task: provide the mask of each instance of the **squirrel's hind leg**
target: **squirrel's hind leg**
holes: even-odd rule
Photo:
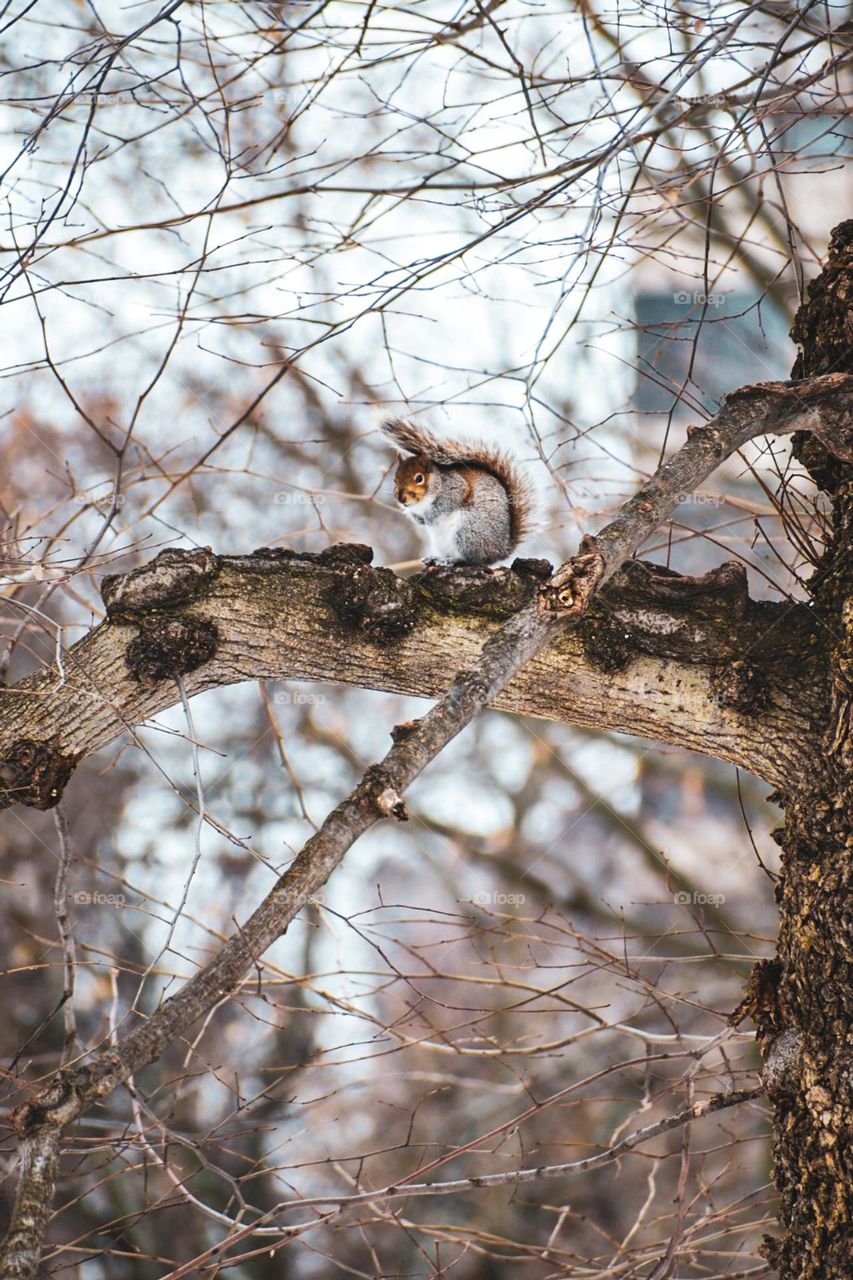
[[[455,560],[460,564],[475,567],[485,568],[506,557],[511,550],[510,542],[500,520],[490,521],[480,514],[467,513],[467,519],[462,520],[456,532]]]

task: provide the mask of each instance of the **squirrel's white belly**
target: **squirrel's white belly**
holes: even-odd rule
[[[435,518],[430,522],[429,517],[435,502],[434,496],[427,496],[419,502],[408,507],[408,512],[424,529],[429,541],[429,555],[435,559],[455,561],[459,555],[459,540],[458,535],[461,522],[465,513],[459,509],[450,511]]]
[[[463,515],[463,511],[455,510],[437,518],[431,525],[427,526],[431,545],[431,554],[434,558],[452,560],[456,559],[459,553],[458,536],[459,528]]]

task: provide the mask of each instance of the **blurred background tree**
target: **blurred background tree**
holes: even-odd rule
[[[245,553],[260,545],[317,551],[334,541],[370,542],[379,562],[410,572],[420,546],[393,501],[381,414],[421,414],[438,430],[482,434],[516,449],[542,489],[540,529],[523,551],[559,563],[604,522],[693,423],[735,386],[787,375],[797,352],[786,333],[851,190],[848,5],[438,3],[142,3],[18,2],[3,8],[3,380],[0,384],[3,677],[10,684],[51,661],[104,615],[97,582],[173,546]],[[753,1035],[725,1026],[753,960],[773,953],[778,855],[765,785],[719,762],[633,738],[489,712],[447,750],[410,794],[411,824],[373,830],[240,992],[164,1059],[78,1124],[65,1160],[43,1273],[98,1280],[189,1275],[454,1277],[727,1277],[772,1275],[757,1246],[775,1215],[764,1102],[720,1112],[588,1173],[434,1199],[363,1201],[337,1212],[301,1206],[429,1169],[451,1178],[578,1160],[706,1096],[757,1084]],[[285,682],[213,690],[164,714],[83,762],[56,816],[16,806],[2,826],[6,1104],[76,1051],[102,1046],[173,991],[233,928],[420,702],[367,689]],[[688,502],[643,556],[687,574],[737,559],[756,598],[797,601],[827,539],[827,504],[787,447],[747,447]],[[74,996],[59,1010],[68,965],[52,903],[63,848],[68,864],[62,885],[76,952]],[[229,1246],[236,1231],[286,1201],[275,1222]]]

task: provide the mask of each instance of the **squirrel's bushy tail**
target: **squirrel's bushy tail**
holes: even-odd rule
[[[496,477],[506,490],[509,504],[511,536],[515,547],[530,531],[533,524],[535,501],[533,486],[511,453],[481,441],[448,440],[437,437],[428,428],[400,419],[384,421],[380,429],[394,444],[411,454],[424,454],[439,466],[451,466],[466,465],[483,469]]]

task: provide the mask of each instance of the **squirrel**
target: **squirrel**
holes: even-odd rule
[[[423,559],[426,565],[488,566],[507,557],[530,530],[534,503],[532,486],[510,454],[484,443],[439,439],[424,427],[400,419],[383,422],[381,431],[402,450],[395,476],[396,498],[415,522],[429,530],[432,555]]]

